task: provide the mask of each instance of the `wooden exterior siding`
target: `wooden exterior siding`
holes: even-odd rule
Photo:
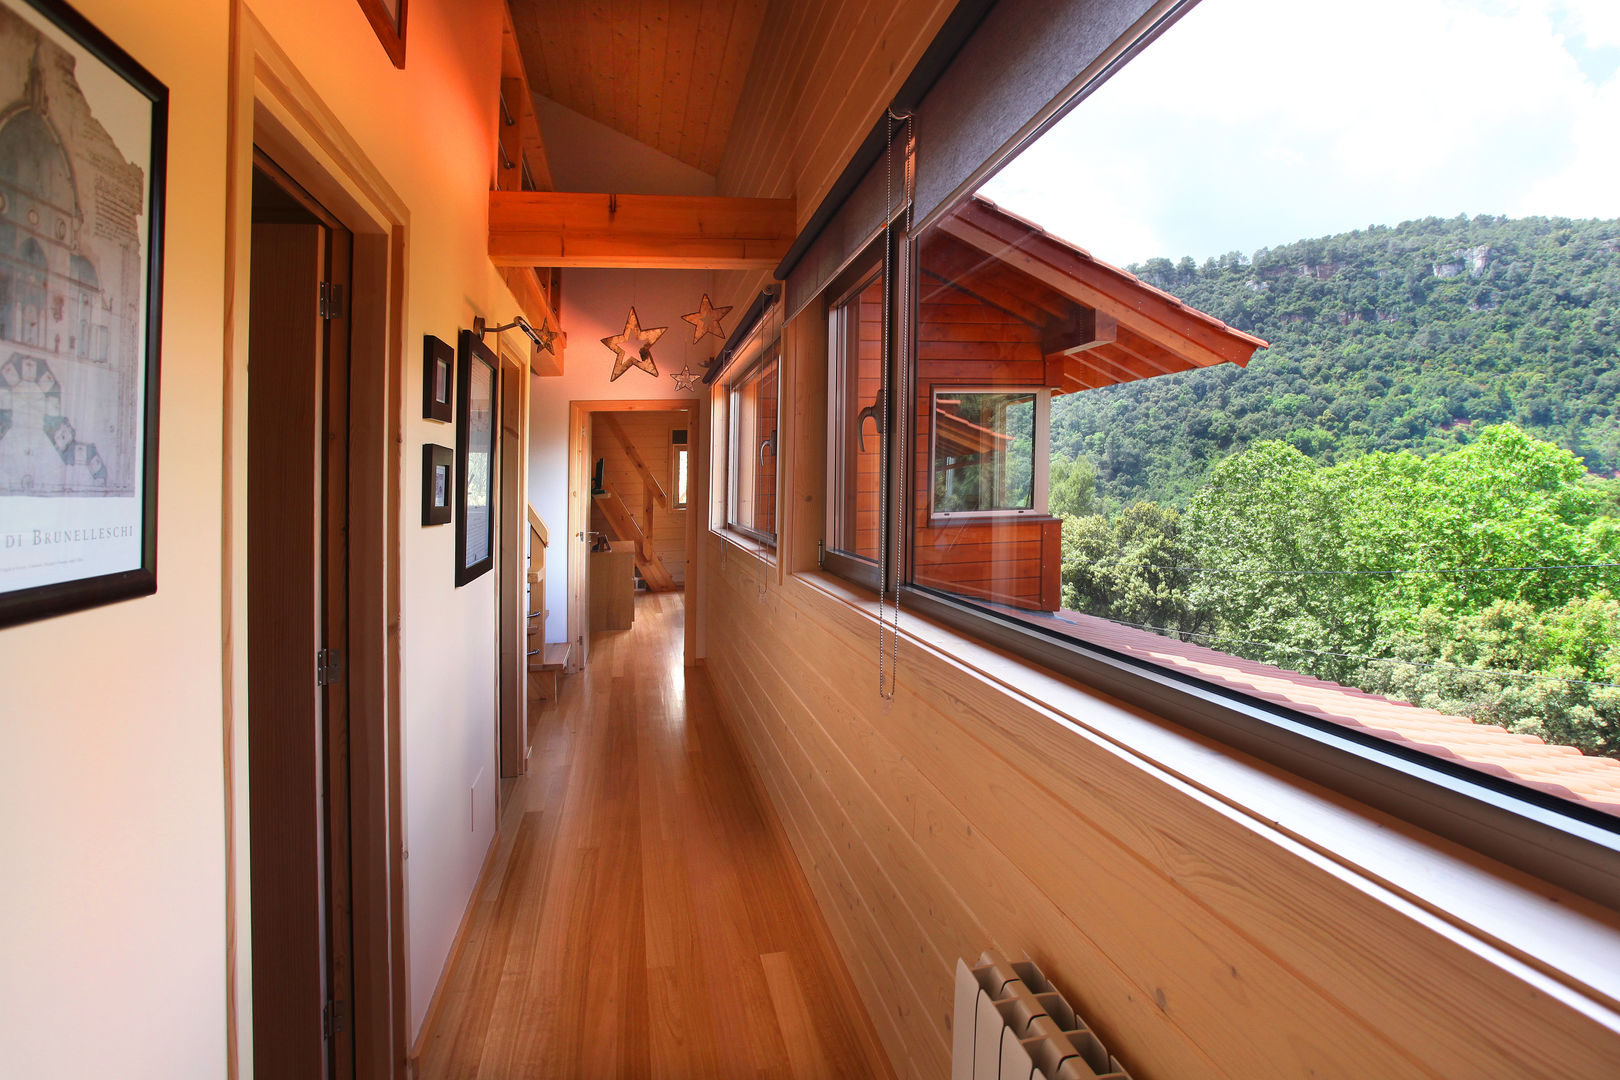
[[[932,484],[931,436],[933,390],[950,386],[1026,388],[1046,386],[1046,368],[1038,328],[954,286],[925,274],[920,292],[917,351],[917,389],[913,424],[915,455],[913,577],[918,584],[1030,610],[1055,611],[1060,607],[1061,520],[1047,515],[930,520],[930,499]]]
[[[670,439],[672,430],[689,426],[685,413],[648,411],[612,414],[614,420],[636,448],[651,473],[666,490],[669,506],[659,506],[648,498],[641,476],[617,437],[600,424],[592,425],[592,461],[603,459],[605,485],[620,495],[631,515],[648,536],[659,557],[677,584],[685,583],[687,570],[686,509],[674,508],[675,491],[671,487]],[[646,532],[650,517],[652,531]],[[592,528],[602,529],[598,521]]]

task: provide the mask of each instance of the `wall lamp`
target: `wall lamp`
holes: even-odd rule
[[[553,351],[552,344],[557,336],[557,332],[544,328],[538,331],[520,314],[514,316],[511,322],[498,326],[487,326],[482,316],[475,316],[473,320],[473,331],[481,339],[489,333],[493,332],[498,334],[507,330],[518,329],[530,339],[536,348],[549,352]]]

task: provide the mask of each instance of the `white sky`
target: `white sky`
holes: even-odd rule
[[[1203,258],[1430,215],[1481,214],[1620,217],[1620,0],[1205,0],[984,187],[982,193],[1108,261],[1123,265],[1156,256]]]

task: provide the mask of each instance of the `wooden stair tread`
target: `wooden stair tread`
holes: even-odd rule
[[[562,671],[566,666],[571,649],[570,644],[566,642],[546,643],[540,650],[536,650],[539,654],[538,660],[532,656],[528,666],[529,671]]]

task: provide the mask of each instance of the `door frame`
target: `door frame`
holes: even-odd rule
[[[697,557],[699,507],[707,507],[707,492],[698,490],[705,474],[696,467],[708,434],[699,428],[699,400],[686,398],[666,399],[574,400],[569,403],[568,530],[565,538],[568,573],[568,626],[573,638],[568,670],[577,671],[587,667],[590,641],[588,597],[588,549],[584,536],[590,522],[591,452],[594,414],[617,412],[681,412],[687,415],[688,444],[693,454],[690,465],[686,528],[687,563],[681,590],[689,605],[685,617],[684,657],[687,667],[697,663],[696,638],[697,622],[689,603],[696,594],[696,573],[702,562]]]
[[[498,447],[499,489],[497,495],[497,653],[499,660],[496,689],[498,713],[496,758],[501,779],[514,779],[526,771],[528,751],[528,634],[527,587],[528,425],[530,368],[525,358],[501,342],[494,347],[499,359],[499,388]]]
[[[222,581],[224,614],[224,795],[226,814],[226,1071],[232,1080],[252,1072],[251,888],[247,745],[247,377],[253,150],[256,144],[354,236],[350,365],[349,648],[341,676],[349,684],[355,993],[349,1023],[355,1038],[356,1078],[404,1077],[409,1037],[402,736],[400,615],[404,454],[404,249],[409,213],[406,205],[246,6],[235,4],[227,115],[225,283]]]

